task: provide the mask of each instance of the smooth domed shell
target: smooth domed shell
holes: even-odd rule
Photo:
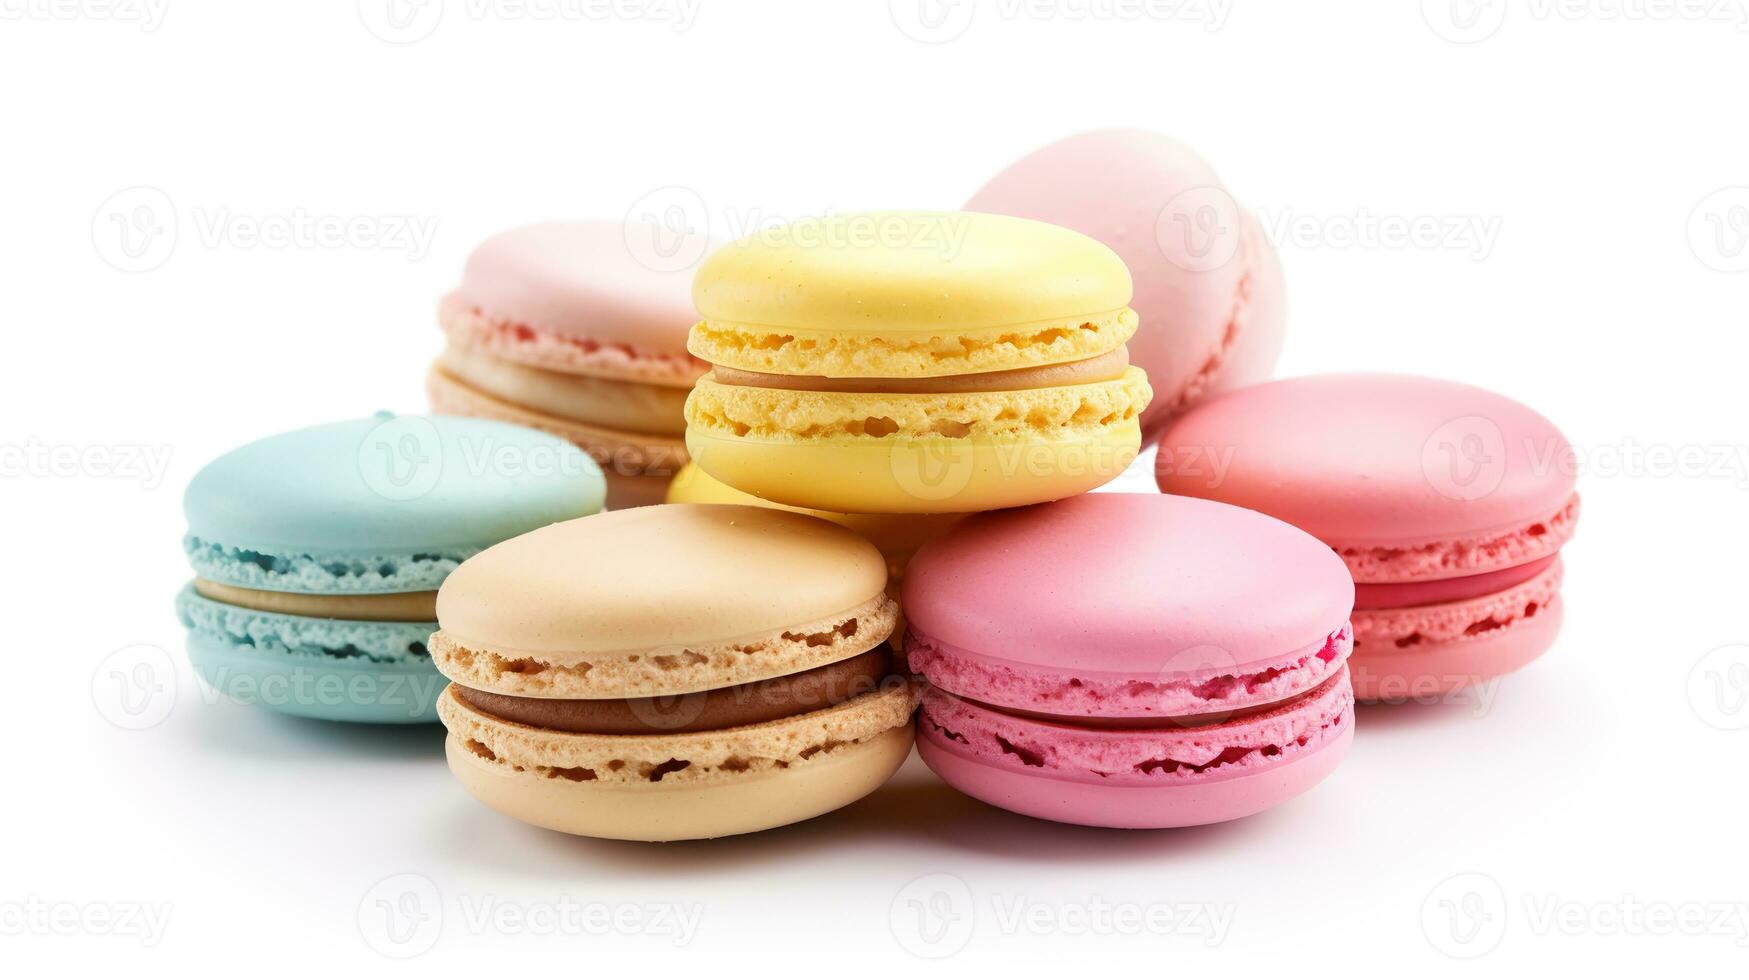
[[[920,550],[907,571],[903,602],[911,626],[938,644],[1021,667],[1154,681],[1172,673],[1175,665],[1221,661],[1237,670],[1320,644],[1345,625],[1353,604],[1354,587],[1344,563],[1320,541],[1272,517],[1211,501],[1154,494],[1096,493],[1036,506],[974,515]]]
[[[435,552],[469,554],[531,529],[599,511],[604,493],[603,476],[588,455],[568,442],[531,429],[491,421],[435,416],[391,416],[387,414],[291,431],[252,442],[218,457],[199,471],[186,490],[183,502],[190,538],[238,552],[328,556],[392,556]]]
[[[1178,418],[1162,433],[1156,465],[1159,483],[1166,492],[1213,498],[1272,514],[1338,547],[1408,547],[1442,540],[1512,532],[1557,514],[1574,495],[1575,473],[1570,444],[1551,422],[1523,404],[1484,389],[1445,380],[1388,374],[1347,374],[1286,379],[1231,392]]]
[[[809,516],[771,509],[733,505],[669,504],[623,510],[546,527],[481,552],[450,575],[438,597],[437,616],[445,633],[472,647],[531,653],[623,652],[714,645],[761,637],[842,614],[883,596],[887,563],[875,546],[842,527]]]

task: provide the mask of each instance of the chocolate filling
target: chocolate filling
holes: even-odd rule
[[[480,691],[456,684],[456,694],[471,706],[502,719],[532,727],[574,733],[617,735],[684,733],[724,729],[763,722],[825,708],[903,680],[892,678],[891,650],[886,644],[854,657],[803,672],[726,688],[667,696],[625,699],[532,698]]]

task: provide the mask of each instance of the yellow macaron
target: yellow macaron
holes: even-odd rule
[[[694,280],[693,299],[701,318],[689,335],[689,351],[714,366],[687,401],[687,445],[701,469],[734,488],[769,501],[840,513],[951,513],[1022,505],[1074,495],[1101,485],[1123,471],[1140,447],[1138,416],[1152,395],[1142,372],[1129,365],[1124,345],[1136,328],[1129,272],[1111,249],[1083,235],[1045,223],[996,215],[943,212],[881,212],[805,220],[757,233],[712,254]]]

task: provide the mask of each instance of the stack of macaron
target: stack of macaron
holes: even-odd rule
[[[971,512],[1053,500],[1092,490],[1122,472],[1140,448],[1140,417],[1152,396],[1143,372],[1130,366],[1125,345],[1137,328],[1130,273],[1113,251],[1084,235],[1041,222],[995,215],[945,212],[882,212],[803,220],[752,235],[715,251],[700,267],[692,293],[700,318],[688,338],[689,351],[712,366],[686,401],[686,445],[700,468],[724,484],[771,502],[835,512],[919,514]]]
[[[526,428],[482,420],[378,416],[291,431],[253,442],[220,456],[197,473],[183,498],[188,530],[183,545],[196,577],[176,597],[177,614],[188,630],[188,653],[201,678],[232,699],[306,717],[355,722],[405,723],[434,721],[442,681],[428,656],[438,589],[452,571],[485,548],[541,526],[598,512],[604,492],[600,470],[584,453],[564,441]]]
[[[438,315],[447,343],[426,381],[437,417],[361,419],[262,439],[216,460],[188,488],[186,549],[197,576],[176,601],[197,671],[219,691],[299,715],[347,721],[443,721],[451,771],[485,805],[529,824],[592,837],[661,841],[747,833],[826,814],[875,791],[917,746],[924,762],[952,786],[1002,809],[1068,823],[1135,828],[1187,826],[1245,817],[1299,796],[1331,774],[1353,738],[1355,701],[1435,697],[1519,668],[1550,647],[1562,619],[1560,552],[1578,519],[1569,445],[1548,421],[1516,402],[1467,385],[1396,375],[1345,375],[1266,382],[1281,347],[1286,308],[1280,263],[1258,224],[1195,152],[1157,133],[1106,129],[1048,145],[996,175],[958,212],[875,212],[791,221],[725,245],[636,222],[555,222],[510,229],[478,246]],[[1157,494],[1089,494],[1125,471],[1146,440],[1158,443]]]
[[[706,368],[685,351],[685,336],[692,319],[688,291],[692,270],[675,260],[704,253],[708,238],[671,234],[650,224],[575,221],[545,223],[512,229],[486,240],[469,257],[461,283],[440,303],[439,320],[449,345],[429,371],[427,387],[434,410],[450,414],[496,419],[546,430],[589,450],[606,474],[610,508],[660,502],[671,479],[685,461],[683,405],[689,389]]]
[[[913,685],[894,675],[887,641],[896,624],[896,603],[886,595],[886,561],[871,544],[841,527],[807,516],[765,508],[687,504],[639,508],[558,524],[491,548],[455,570],[439,592],[431,655],[452,684],[440,703],[451,767],[466,788],[487,805],[528,823],[587,836],[653,841],[724,836],[779,826],[842,807],[876,789],[899,767],[912,747]]]
[[[1162,434],[1155,470],[1162,491],[1225,501],[1287,520],[1323,540],[1347,563],[1356,587],[1354,675],[1358,694],[1366,700],[1403,701],[1437,697],[1514,671],[1549,649],[1562,620],[1560,550],[1573,534],[1579,511],[1570,444],[1547,419],[1517,402],[1479,388],[1427,378],[1375,374],[1299,377],[1246,388],[1215,399],[1173,421]]]
[[[1135,828],[1204,824],[1246,816],[1301,794],[1331,773],[1353,737],[1353,696],[1345,664],[1353,644],[1348,619],[1355,589],[1340,559],[1313,537],[1278,520],[1237,507],[1189,498],[1150,494],[1093,494],[1036,506],[973,516],[918,553],[905,586],[910,666],[927,680],[918,733],[921,756],[943,779],[970,795],[1016,812],[1079,824]]]

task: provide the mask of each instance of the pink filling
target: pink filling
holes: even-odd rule
[[[1422,582],[1392,583],[1357,583],[1355,587],[1355,610],[1378,610],[1438,604],[1480,597],[1514,587],[1537,577],[1558,559],[1558,555],[1553,554],[1513,567],[1474,575]]]
[[[1107,729],[1055,723],[1011,715],[932,688],[925,691],[920,720],[920,735],[953,752],[989,765],[1080,781],[1140,785],[1199,778],[1224,778],[1291,761],[1296,756],[1324,745],[1352,725],[1353,693],[1345,670],[1308,693],[1265,712],[1220,723],[1186,728]]]
[[[910,668],[936,686],[959,696],[1031,716],[1072,720],[1082,724],[1098,724],[1101,720],[1132,725],[1156,723],[1252,708],[1286,700],[1318,686],[1339,671],[1353,649],[1353,629],[1347,624],[1307,647],[1265,664],[1201,664],[1165,669],[1154,675],[1056,671],[968,651],[931,639],[913,626],[907,635],[906,646]]]
[[[439,323],[454,344],[482,349],[502,358],[552,371],[592,374],[673,386],[691,386],[710,366],[688,355],[644,350],[628,344],[605,342],[544,329],[533,325],[492,317],[471,304],[454,292],[440,302]]]

